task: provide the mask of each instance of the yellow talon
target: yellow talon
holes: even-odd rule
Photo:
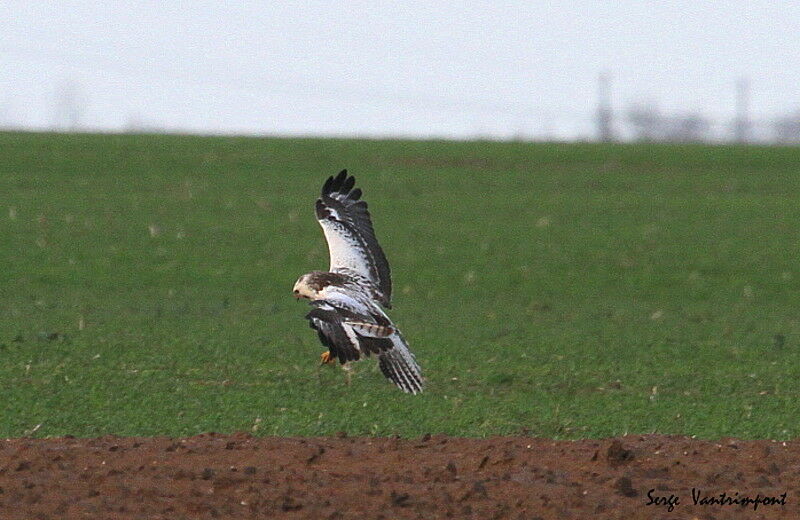
[[[335,357],[331,356],[331,355],[330,351],[327,351],[321,354],[321,364],[331,364],[335,363],[336,359]]]

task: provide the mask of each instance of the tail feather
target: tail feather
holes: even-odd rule
[[[379,366],[384,376],[391,380],[398,388],[407,393],[416,394],[422,392],[423,388],[423,381],[420,368],[416,361],[414,356],[408,348],[403,338],[399,334],[393,338],[395,346],[390,350],[383,352],[379,355]]]

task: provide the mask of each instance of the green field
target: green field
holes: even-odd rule
[[[171,136],[107,136],[4,133],[0,141],[0,436],[188,435],[209,431],[254,431],[260,435],[371,434],[413,436],[428,432],[475,436],[518,433],[559,438],[601,437],[629,433],[664,433],[785,439],[800,436],[800,152],[791,148],[227,138]],[[323,179],[346,167],[357,177],[393,271],[395,294],[392,316],[403,330],[429,381],[426,394],[403,395],[381,376],[373,359],[359,364],[349,387],[340,368],[317,366],[322,347],[303,317],[308,308],[292,298],[291,287],[298,275],[327,266],[327,250],[312,208]]]

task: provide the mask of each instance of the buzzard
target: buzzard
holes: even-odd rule
[[[320,198],[315,203],[316,216],[322,228],[328,244],[330,259],[330,271],[313,271],[300,277],[293,287],[294,297],[307,299],[313,308],[306,316],[312,329],[317,331],[321,343],[329,350],[321,355],[322,363],[334,363],[337,358],[342,365],[373,355],[377,356],[382,373],[404,392],[416,394],[422,391],[423,385],[421,370],[400,331],[387,316],[382,307],[391,308],[392,287],[389,264],[375,236],[366,201],[359,200],[362,193],[358,187],[354,189],[355,178],[343,170],[336,177],[330,176],[323,185]]]

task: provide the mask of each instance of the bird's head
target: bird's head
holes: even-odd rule
[[[311,300],[316,299],[320,289],[312,282],[313,272],[308,274],[305,274],[298,278],[293,288],[293,293],[295,298],[299,299],[303,298]]]
[[[293,293],[296,298],[303,298],[311,300],[315,300],[324,299],[324,290],[330,286],[341,286],[345,284],[347,279],[344,275],[332,272],[316,271],[311,271],[313,272],[302,275],[296,282],[293,288]]]

